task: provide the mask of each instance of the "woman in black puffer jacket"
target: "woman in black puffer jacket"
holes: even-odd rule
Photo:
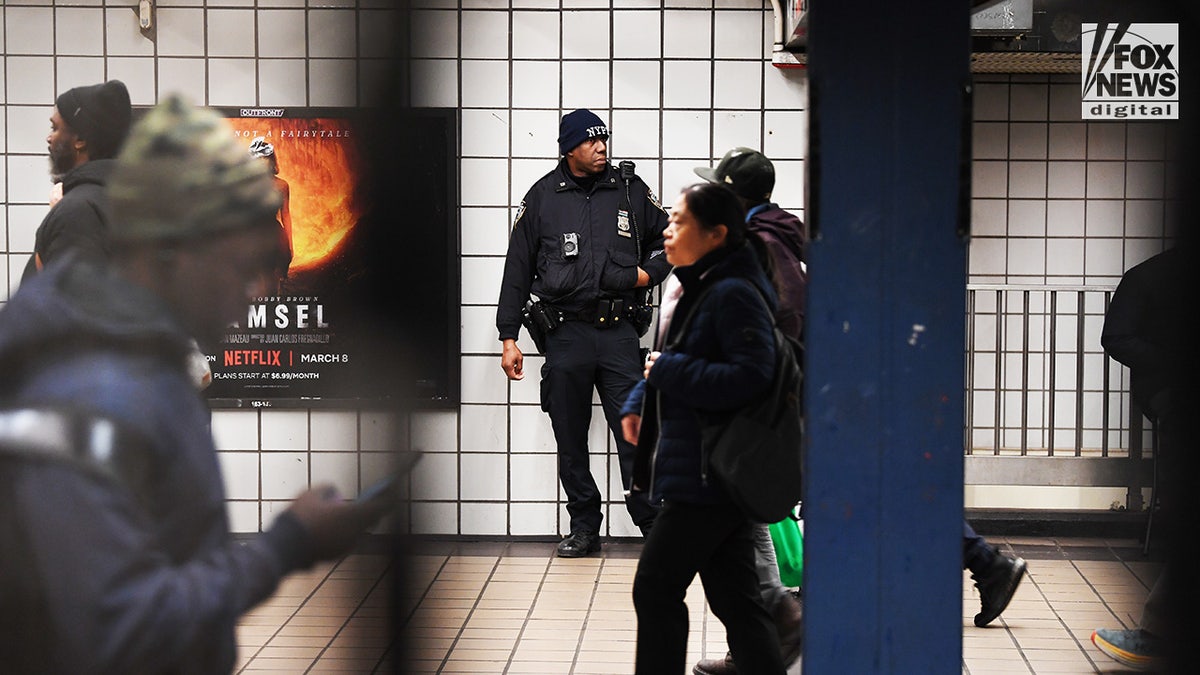
[[[735,194],[723,185],[708,183],[685,188],[674,206],[665,235],[665,252],[675,271],[664,284],[656,342],[644,374],[622,410],[624,437],[637,444],[633,490],[649,490],[652,501],[662,501],[662,509],[644,544],[632,590],[638,619],[637,674],[654,675],[685,672],[688,620],[684,596],[695,575],[699,572],[708,603],[726,628],[728,645],[742,675],[782,675],[784,671],[775,624],[762,603],[756,572],[752,524],[707,471],[701,451],[700,415],[710,419],[731,413],[760,397],[772,382],[775,359],[773,317],[778,298],[756,248],[762,244],[747,234],[742,208]]]

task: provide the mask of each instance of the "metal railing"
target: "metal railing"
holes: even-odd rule
[[[1150,485],[1152,464],[1143,450],[1151,447],[1150,433],[1128,392],[1129,370],[1106,356],[1099,341],[1103,322],[1114,288],[1110,286],[967,285],[965,414],[966,484],[977,485],[1126,487],[1128,510],[1142,509],[1142,488]]]

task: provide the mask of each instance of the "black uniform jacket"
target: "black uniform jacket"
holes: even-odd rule
[[[497,311],[497,325],[500,340],[516,339],[521,325],[521,312],[531,293],[558,309],[572,313],[593,311],[599,298],[620,298],[631,304],[634,300],[638,266],[649,274],[652,286],[661,282],[671,270],[663,251],[663,232],[667,225],[667,215],[644,181],[635,175],[627,184],[611,164],[587,192],[571,178],[564,158],[557,168],[538,180],[528,191],[518,211],[510,238]]]

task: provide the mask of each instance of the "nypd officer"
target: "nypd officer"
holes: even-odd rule
[[[661,246],[668,217],[646,183],[634,174],[632,163],[622,163],[619,170],[607,161],[608,128],[595,113],[582,108],[563,116],[560,126],[558,167],[533,184],[519,207],[510,240],[498,304],[497,326],[503,346],[502,368],[512,381],[524,378],[523,355],[515,342],[523,323],[546,358],[542,371],[541,404],[551,419],[557,445],[559,476],[567,498],[571,532],[557,547],[559,557],[581,557],[600,550],[601,494],[590,471],[587,445],[593,386],[599,393],[604,413],[616,441],[628,512],[644,534],[650,529],[656,512],[642,492],[628,492],[634,449],[622,436],[619,409],[643,371],[639,337],[650,325],[649,289],[663,280],[670,270]]]

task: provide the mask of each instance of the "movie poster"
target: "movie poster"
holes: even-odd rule
[[[277,215],[281,255],[267,294],[253,299],[243,320],[228,328],[221,343],[205,355],[213,377],[206,393],[215,407],[310,406],[372,400],[411,402],[434,407],[453,406],[459,399],[459,297],[458,286],[454,114],[443,111],[369,113],[335,109],[252,109],[223,109],[245,152],[269,166],[284,202]]]
[[[206,394],[212,399],[236,400],[239,404],[270,405],[269,399],[359,398],[363,395],[360,359],[365,358],[362,339],[349,331],[351,306],[343,293],[349,280],[361,270],[347,253],[365,208],[357,188],[363,168],[352,118],[325,114],[290,115],[283,109],[240,109],[228,117],[235,134],[247,153],[270,167],[283,202],[276,218],[280,228],[281,257],[266,295],[254,299],[242,321],[230,327],[215,352],[206,354],[213,378]]]

